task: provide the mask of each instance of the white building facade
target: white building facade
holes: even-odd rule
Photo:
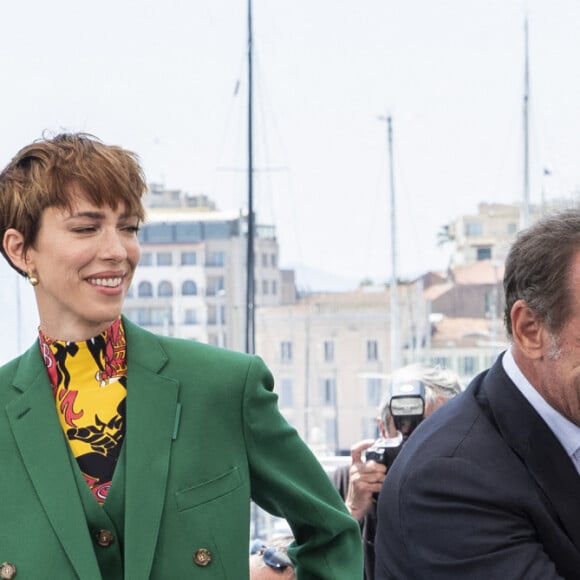
[[[193,207],[149,207],[147,220],[140,232],[142,251],[140,264],[135,274],[130,293],[125,303],[124,313],[134,322],[156,333],[200,341],[241,351],[245,349],[246,306],[247,216],[234,213],[219,212],[213,209]],[[279,247],[273,226],[256,226],[254,241],[255,267],[255,305],[279,305],[295,296],[292,272],[282,272],[278,266]]]

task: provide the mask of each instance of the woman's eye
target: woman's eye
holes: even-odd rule
[[[84,226],[82,227],[77,227],[72,230],[76,233],[91,233],[95,231],[96,231],[96,227],[92,226]]]
[[[138,225],[133,225],[135,226],[127,226],[123,228],[124,231],[135,234],[139,232],[140,228]]]

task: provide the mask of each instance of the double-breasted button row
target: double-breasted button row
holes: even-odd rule
[[[205,548],[199,548],[195,553],[193,557],[193,561],[197,566],[204,567],[208,566],[212,560],[212,555],[211,551]]]
[[[16,567],[13,563],[7,562],[3,562],[0,566],[0,579],[5,580],[11,580],[16,577]]]
[[[115,539],[114,534],[109,530],[105,529],[101,529],[96,532],[95,536],[97,544],[102,547],[109,547],[114,543]]]

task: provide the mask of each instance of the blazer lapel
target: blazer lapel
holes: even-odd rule
[[[78,493],[65,439],[54,408],[55,404],[49,380],[36,343],[22,358],[13,385],[17,394],[6,406],[8,419],[23,462],[45,512],[77,575],[84,580],[102,579],[94,552],[91,538],[85,523],[86,519]]]
[[[551,503],[573,543],[580,547],[580,503],[577,496],[580,491],[580,477],[569,457],[551,430],[515,386],[504,371],[500,359],[484,379],[484,387],[489,399],[491,409],[497,423],[505,439],[523,461],[541,489],[544,491],[546,499]]]
[[[125,580],[142,580],[150,575],[164,505],[173,431],[178,417],[178,381],[161,376],[159,372],[167,362],[167,357],[156,336],[145,332],[124,319],[128,347],[127,404],[127,427],[125,443],[126,448],[125,547]]]

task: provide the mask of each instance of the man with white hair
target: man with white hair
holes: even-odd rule
[[[419,363],[415,363],[401,368],[392,373],[389,378],[389,387],[378,409],[379,413],[376,419],[381,441],[398,445],[409,436],[417,422],[430,415],[442,405],[462,391],[458,376],[452,371]],[[360,523],[363,542],[365,573],[365,580],[374,580],[374,565],[375,561],[374,544],[376,529],[377,496],[382,487],[388,468],[384,463],[373,460],[364,461],[363,454],[378,441],[371,439],[366,439],[355,444],[351,449],[351,464],[337,469],[333,476],[333,482],[341,495],[350,514]],[[399,434],[391,413],[391,399],[396,386],[402,387],[407,386],[418,386],[424,398],[423,414],[412,424],[405,421],[399,424],[400,430]]]

